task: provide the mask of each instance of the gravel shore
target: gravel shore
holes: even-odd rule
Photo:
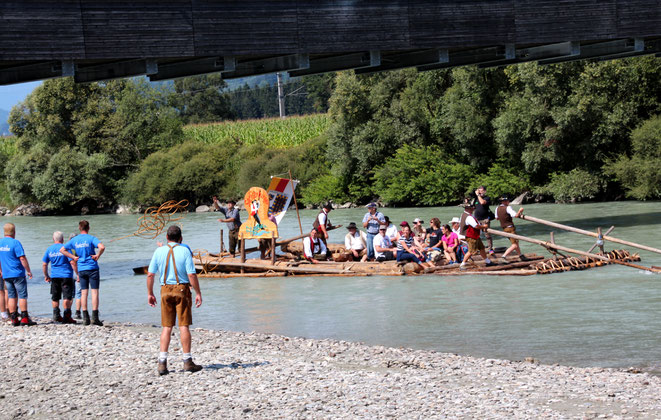
[[[86,417],[141,418],[354,418],[661,418],[661,378],[647,374],[597,368],[578,368],[476,358],[434,352],[371,346],[335,340],[315,340],[254,333],[241,333],[193,329],[193,359],[206,368],[195,374],[183,373],[177,332],[171,343],[169,363],[171,374],[160,378],[155,370],[160,327],[110,323],[105,326],[57,325],[41,318],[36,327],[13,327],[4,322],[0,327],[0,366],[3,378],[0,382],[0,418],[82,418]]]

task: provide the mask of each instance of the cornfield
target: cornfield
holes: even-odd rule
[[[207,143],[221,143],[231,139],[236,139],[239,143],[247,145],[258,144],[275,148],[287,148],[301,144],[324,133],[330,127],[330,117],[326,114],[312,114],[303,116],[292,116],[285,119],[275,118],[248,120],[207,124],[188,125],[184,127],[184,133],[187,139],[195,140]]]

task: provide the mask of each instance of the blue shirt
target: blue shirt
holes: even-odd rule
[[[378,221],[372,220],[369,221],[366,228],[367,233],[374,235],[379,234],[379,227],[381,224],[385,224],[385,218],[383,214],[377,211],[374,215],[378,218]],[[371,215],[368,211],[365,215],[363,219],[363,223],[367,222]]]
[[[0,240],[0,261],[2,272],[2,278],[14,278],[25,277],[26,273],[24,268],[20,261],[20,257],[25,255],[23,248],[20,242],[13,238],[7,236]]]
[[[75,251],[75,255],[79,257],[77,261],[78,269],[79,271],[92,270],[98,269],[99,267],[96,261],[92,259],[92,255],[96,255],[95,250],[98,246],[100,242],[96,237],[88,234],[79,234],[73,238],[64,245],[64,248],[69,252]]]
[[[55,278],[73,278],[73,269],[70,263],[71,259],[63,255],[60,250],[64,244],[59,243],[55,243],[48,248],[43,256],[42,261],[47,264],[50,262],[51,266],[51,272],[50,277]]]
[[[165,269],[170,248],[166,245],[158,248],[154,253],[148,268],[148,272],[154,274],[159,273],[159,280],[161,285],[168,284],[177,284],[172,260],[171,256],[166,276],[163,276]],[[169,246],[173,246],[174,258],[176,264],[177,274],[180,283],[189,283],[188,274],[196,274],[195,267],[190,249],[185,245],[178,244],[173,242],[169,242]]]

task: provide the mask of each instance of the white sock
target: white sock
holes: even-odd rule
[[[459,265],[461,266],[465,266],[466,264],[467,263],[463,262]]]
[[[183,360],[185,361],[191,359],[192,359],[192,357],[191,353],[183,353]]]
[[[159,356],[158,361],[161,363],[163,363],[167,361],[168,356],[168,352],[159,352]]]
[[[489,264],[491,263],[491,260],[488,258],[486,258],[485,261],[488,265]]]
[[[1,318],[3,319],[7,319],[9,316],[8,310],[4,312],[0,313]]]

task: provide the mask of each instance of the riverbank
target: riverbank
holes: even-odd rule
[[[0,418],[34,417],[57,418],[109,417],[114,418],[216,417],[231,418],[537,418],[661,418],[661,378],[644,373],[636,374],[621,370],[540,365],[534,362],[515,362],[467,357],[435,352],[362,345],[343,341],[294,338],[268,334],[242,333],[197,329],[193,330],[193,353],[195,361],[205,367],[203,371],[193,374],[182,372],[177,334],[170,347],[170,376],[159,377],[155,371],[160,327],[110,323],[103,327],[57,325],[40,318],[36,327],[12,327],[4,322],[0,327],[0,367],[3,373],[0,390],[3,409]]]

